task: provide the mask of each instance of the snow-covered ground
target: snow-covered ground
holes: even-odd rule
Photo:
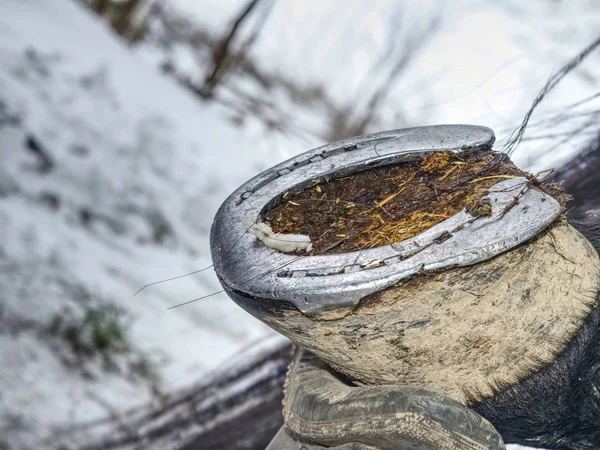
[[[274,71],[293,75],[294,79],[307,85],[321,83],[333,99],[354,109],[357,116],[366,108],[365,103],[385,72],[381,68],[393,64],[406,42],[425,40],[397,80],[380,108],[380,129],[442,123],[471,123],[489,126],[496,130],[499,145],[520,122],[536,94],[551,74],[599,35],[600,10],[594,0],[547,1],[433,0],[388,0],[337,2],[283,0],[275,2],[250,53],[264,66]],[[564,79],[540,107],[534,118],[528,138],[515,154],[515,161],[536,171],[564,161],[578,146],[572,141],[548,152],[555,142],[537,139],[543,135],[575,130],[580,123],[571,116],[562,116],[558,124],[549,122],[562,108],[596,93],[600,87],[600,52],[597,51],[570,76]],[[233,16],[246,4],[246,0],[203,0],[171,0],[173,4],[222,35],[228,30]],[[319,120],[294,111],[295,119],[306,129],[314,131],[325,122],[323,115],[315,114]],[[579,111],[598,109],[600,98],[581,104]],[[297,153],[300,149],[295,146],[280,151],[284,157]],[[251,21],[240,33],[242,37],[251,34],[254,28]],[[579,134],[581,138],[589,138],[589,133]],[[192,57],[181,50],[181,56]],[[584,116],[579,121],[590,120]]]
[[[0,340],[0,441],[7,440],[17,449],[40,448],[35,440],[48,434],[51,425],[96,419],[111,409],[122,412],[127,407],[148,402],[157,388],[135,370],[141,363],[154,363],[160,379],[159,390],[168,390],[197,381],[245,345],[269,334],[268,329],[222,296],[167,312],[168,307],[220,288],[214,277],[207,273],[152,287],[133,297],[143,284],[210,265],[207,234],[217,207],[234,187],[255,173],[261,157],[241,131],[232,127],[208,106],[199,103],[126,48],[101,22],[73,1],[9,0],[0,3],[0,104],[4,112],[0,127],[0,280],[2,327]],[[82,325],[89,311],[96,311],[106,304],[114,304],[128,313],[129,342],[136,348],[116,358],[121,371],[105,370],[101,357],[85,358],[81,363],[62,332],[72,325]],[[52,162],[47,163],[25,144],[32,138]]]
[[[323,118],[309,109],[294,111],[294,117],[312,132],[267,137],[259,121],[251,117],[242,124],[232,122],[223,105],[199,101],[155,68],[156,54],[152,47],[133,52],[100,21],[75,0],[1,0],[0,11],[0,445],[12,449],[52,448],[60,439],[54,429],[123,412],[129,407],[159,400],[161,393],[199,380],[250,343],[274,336],[269,330],[221,295],[167,312],[168,307],[220,289],[211,271],[153,286],[133,296],[142,285],[209,266],[208,233],[215,211],[228,194],[246,179],[274,163],[318,144]],[[382,105],[382,127],[438,123],[478,123],[494,127],[501,139],[515,126],[549,73],[588,42],[600,27],[600,11],[590,10],[591,1],[505,3],[500,7],[489,1],[435,2],[407,2],[406,11],[396,12],[391,1],[355,1],[351,9],[334,2],[277,1],[251,54],[263,65],[295,76],[299,81],[321,81],[339,102],[362,102],[375,55],[398,30],[398,24],[420,23],[432,14],[441,14],[434,34]],[[598,91],[597,70],[600,60],[597,54],[550,97],[546,114]],[[97,342],[92,335],[99,320],[110,320],[113,307],[123,311],[121,351],[108,359],[104,352],[82,351],[81,345]],[[243,2],[177,0],[177,4],[219,31]],[[515,158],[536,168],[551,165],[578,149],[572,142],[543,159],[530,158],[544,147],[527,140]]]

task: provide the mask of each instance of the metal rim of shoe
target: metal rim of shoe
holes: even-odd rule
[[[480,263],[515,247],[531,239],[560,216],[562,208],[555,199],[538,190],[523,188],[527,180],[523,178],[509,179],[492,186],[488,196],[492,209],[492,216],[473,217],[465,210],[412,238],[390,245],[360,251],[330,255],[297,256],[280,253],[268,248],[247,230],[261,218],[263,213],[280,200],[285,193],[337,176],[343,176],[370,168],[418,160],[433,152],[490,149],[495,139],[493,131],[487,127],[468,125],[437,125],[396,130],[346,139],[311,150],[268,169],[250,180],[230,195],[217,212],[211,231],[211,249],[215,270],[226,291],[233,291],[257,299],[279,300],[291,303],[307,316],[317,316],[329,310],[354,307],[363,298],[423,272],[435,272]],[[518,206],[505,210],[518,194]]]

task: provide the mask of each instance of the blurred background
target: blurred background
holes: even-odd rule
[[[330,0],[0,0],[0,449],[81,449],[90,443],[72,432],[104,423],[103,433],[127,426],[128,410],[160,411],[172,395],[218,376],[221,370],[251,359],[259,348],[275,348],[284,341],[221,294],[170,311],[168,307],[221,290],[211,270],[148,287],[134,296],[143,285],[210,266],[209,232],[213,216],[223,200],[244,181],[276,163],[324,143],[345,137],[395,128],[442,123],[478,124],[494,128],[500,146],[520,123],[536,95],[551,74],[594,39],[600,29],[600,3],[596,0]],[[599,139],[600,52],[595,52],[560,83],[536,112],[513,160],[532,172],[560,166]]]

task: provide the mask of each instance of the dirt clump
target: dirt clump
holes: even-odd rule
[[[391,244],[412,237],[452,216],[464,208],[475,215],[491,215],[491,207],[484,199],[490,187],[505,179],[526,176],[525,172],[521,171],[507,158],[494,151],[431,153],[424,159],[376,168],[314,184],[295,192],[286,192],[275,206],[266,212],[263,218],[276,233],[304,234],[310,236],[313,246],[312,254],[337,254]]]

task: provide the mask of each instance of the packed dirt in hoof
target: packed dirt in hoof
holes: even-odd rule
[[[274,232],[309,235],[313,244],[313,250],[308,254],[333,254],[349,252],[395,243],[414,236],[452,216],[464,208],[476,215],[489,215],[492,208],[482,200],[491,186],[509,178],[525,176],[523,172],[507,159],[500,161],[499,153],[490,151],[473,152],[450,152],[434,153],[421,160],[377,168],[316,184],[296,192],[286,192],[276,206],[267,212],[262,219],[270,224]]]

